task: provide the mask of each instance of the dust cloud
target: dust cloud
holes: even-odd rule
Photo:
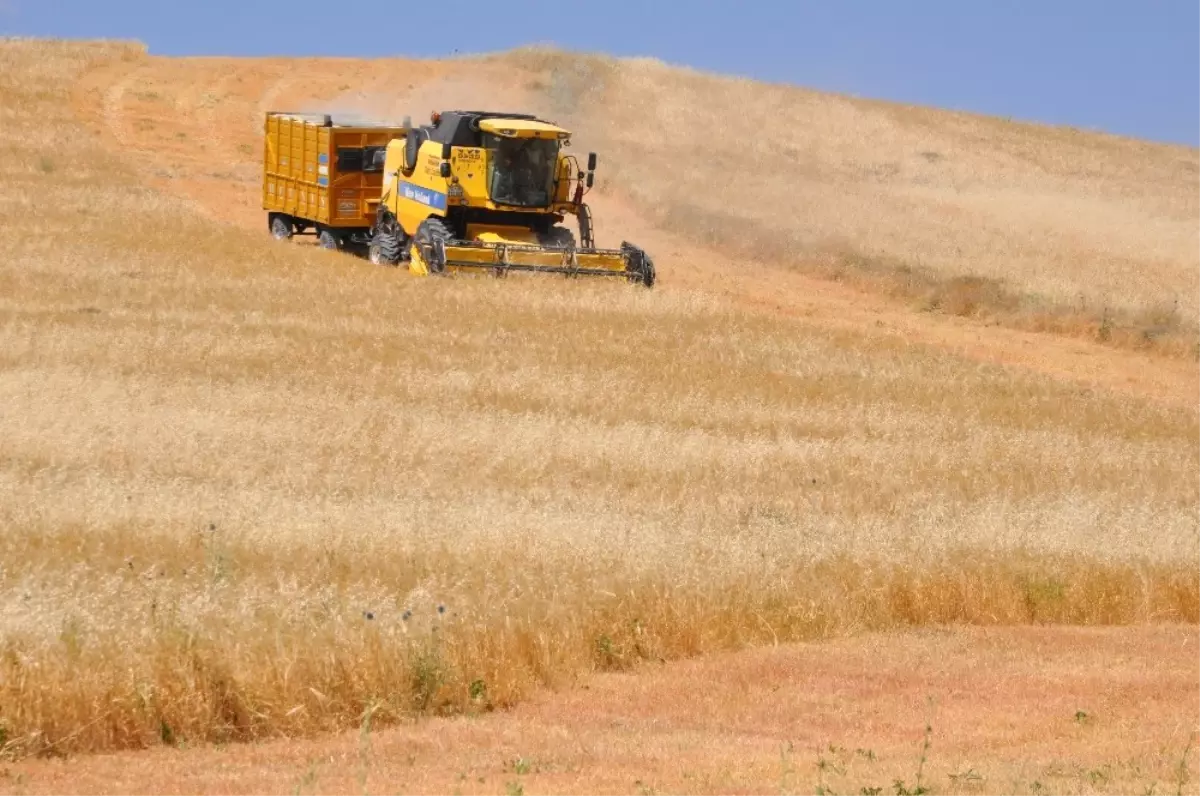
[[[393,93],[381,91],[349,90],[337,95],[330,101],[304,109],[302,113],[331,114],[335,123],[350,124],[401,125],[409,118],[413,125],[428,124],[431,112],[461,109],[532,113],[543,113],[535,93],[521,86],[505,85],[503,81],[480,76],[450,75],[417,85],[411,89],[405,87]]]

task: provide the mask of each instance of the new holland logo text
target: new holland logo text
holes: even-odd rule
[[[447,205],[447,198],[446,194],[417,186],[409,182],[401,181],[399,185],[400,195],[405,198],[438,209],[445,210]]]

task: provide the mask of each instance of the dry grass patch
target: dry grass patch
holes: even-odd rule
[[[1196,149],[834,95],[702,73],[647,59],[618,59],[532,48],[487,58],[527,69],[531,87],[541,92],[539,110],[570,121],[581,130],[580,143],[603,151],[602,188],[630,197],[655,223],[748,259],[790,262],[806,270],[897,295],[921,308],[1194,358],[1200,355],[1199,156]]]
[[[808,331],[691,294],[552,280],[416,280],[339,255],[283,245],[196,217],[187,204],[151,191],[69,118],[65,98],[78,73],[101,60],[139,56],[118,46],[6,42],[0,49],[0,92],[7,128],[0,213],[9,246],[0,268],[0,425],[0,724],[6,754],[41,754],[307,733],[433,711],[485,710],[513,703],[538,684],[569,681],[581,672],[752,644],[934,624],[1199,622],[1196,412],[1085,392],[893,343]],[[47,174],[39,160],[69,150],[76,168]]]
[[[851,793],[1092,794],[1197,793],[1197,627],[1145,626],[1136,628],[924,628],[806,644],[783,645],[644,667],[634,676],[607,672],[588,677],[581,686],[557,692],[543,690],[506,712],[463,719],[432,717],[381,730],[368,712],[356,730],[313,738],[83,756],[68,760],[28,760],[0,766],[0,784],[15,793],[279,793],[403,792],[408,793]]]

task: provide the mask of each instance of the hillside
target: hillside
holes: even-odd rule
[[[559,88],[540,72],[563,56],[523,53],[454,62],[150,58],[136,45],[0,42],[0,104],[6,129],[0,196],[6,255],[0,263],[0,512],[1,700],[4,754],[49,754],[306,735],[431,713],[498,709],[597,671],[636,671],[639,664],[753,646],[951,625],[1200,623],[1197,363],[1181,348],[1125,345],[917,309],[867,280],[830,280],[816,254],[844,233],[856,256],[905,258],[945,235],[970,256],[968,268],[929,254],[927,284],[969,273],[1002,280],[1013,295],[1060,295],[1129,277],[1130,314],[1175,293],[1194,301],[1184,170],[1196,153],[1016,127],[914,109],[951,176],[1000,157],[996,179],[1080,208],[1062,215],[1061,275],[1045,282],[1023,243],[995,254],[974,220],[935,232],[914,222],[950,200],[947,182],[922,206],[912,185],[884,194],[861,227],[871,177],[849,179],[839,206],[837,168],[877,148],[852,136],[816,141],[795,163],[826,196],[787,198],[785,164],[768,170],[775,188],[745,205],[773,138],[754,143],[724,183],[728,128],[694,126],[688,104],[675,109],[656,93],[708,92],[710,79],[644,63],[578,61],[604,76]],[[349,257],[269,240],[259,206],[258,135],[265,108],[327,107],[392,114],[440,96],[461,104],[482,95],[491,102],[570,103],[607,170],[596,204],[602,242],[628,236],[654,251],[662,280],[653,292],[563,280],[420,280]],[[1039,234],[1023,203],[985,202],[982,183],[961,200],[981,213],[1010,214],[1016,238]],[[674,155],[643,103],[681,116],[699,157]],[[1127,204],[1163,231],[1153,251],[1142,224],[1110,225],[1120,190],[1155,197]],[[1075,180],[1046,166],[1105,148],[1093,167],[1125,182]],[[887,106],[801,94],[824,111],[847,102],[846,131],[880,118]],[[1044,152],[1036,168],[973,141],[988,124],[1001,125],[996,140]],[[756,230],[749,261],[720,234],[699,245],[688,232],[725,226]],[[729,211],[696,186],[717,186],[742,199]],[[1091,270],[1068,253],[1110,252],[1102,270]],[[760,236],[770,226],[792,241],[779,250]],[[1164,749],[1180,739],[1156,728]],[[1187,333],[1181,320],[1158,337]]]
[[[798,260],[832,254],[852,263],[914,270],[932,278],[983,277],[1036,310],[1060,304],[1142,311],[1174,307],[1193,324],[1200,309],[1199,153],[1196,149],[1005,121],[994,118],[850,98],[693,72],[649,60],[581,59],[557,53],[532,51],[515,56],[516,62],[538,71],[549,95],[566,99],[549,105],[594,131],[619,168],[608,180],[660,223],[750,255]]]
[[[107,134],[148,143],[139,172],[155,184],[198,200],[198,210],[248,226],[261,224],[253,190],[230,191],[230,182],[255,183],[262,111],[269,107],[342,112],[398,122],[407,115],[422,121],[435,107],[511,107],[539,112],[577,128],[579,148],[602,153],[596,204],[601,235],[653,226],[682,251],[695,248],[730,265],[714,269],[713,279],[732,280],[748,267],[764,293],[795,295],[777,269],[843,283],[937,317],[965,316],[1015,329],[1045,331],[1196,360],[1200,349],[1200,191],[1200,152],[1193,149],[754,83],[675,68],[647,59],[623,60],[532,49],[449,61],[229,59],[147,60],[140,67],[102,72],[85,104]],[[687,279],[705,271],[704,263],[694,263]]]

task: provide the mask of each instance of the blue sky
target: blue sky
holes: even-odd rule
[[[574,0],[449,0],[348,2],[224,0],[0,0],[0,35],[141,39],[157,55],[437,56],[450,53],[495,51],[530,43],[553,43],[568,49],[651,56],[702,69],[864,96],[972,111],[1200,146],[1200,0],[1008,0],[915,0],[906,3],[875,0],[672,2],[617,0],[595,3]],[[410,38],[404,34],[406,22],[416,30]]]

